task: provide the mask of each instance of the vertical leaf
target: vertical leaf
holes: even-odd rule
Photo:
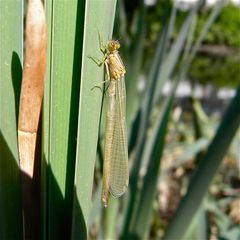
[[[47,68],[44,101],[44,137],[42,170],[44,179],[42,192],[43,214],[43,222],[48,225],[43,226],[43,238],[58,239],[60,238],[69,239],[71,232],[72,205],[73,195],[74,170],[76,146],[77,120],[80,79],[82,42],[84,7],[83,1],[71,0],[73,1],[58,1],[50,0],[45,2],[47,11],[48,35],[48,47]]]
[[[0,1],[0,73],[0,155],[0,239],[22,239],[22,227],[21,204],[19,172],[19,165],[17,145],[17,132],[16,127],[18,110],[18,101],[20,92],[21,72],[23,44],[23,2],[20,0],[10,0],[6,1]]]
[[[90,210],[94,168],[96,153],[98,136],[98,132],[102,94],[100,90],[96,88],[92,89],[96,83],[103,81],[103,67],[99,68],[88,56],[102,58],[102,54],[99,49],[98,32],[99,32],[104,42],[111,36],[112,32],[114,17],[115,13],[116,1],[113,1],[86,1],[84,24],[83,51],[81,66],[81,85],[80,89],[79,112],[77,142],[76,164],[73,211],[72,234],[72,239],[85,239],[87,235],[87,224]]]
[[[42,102],[46,59],[46,29],[45,14],[42,2],[41,0],[29,0],[27,10],[25,34],[26,38],[24,59],[23,78],[21,86],[21,90],[19,111],[18,132],[18,142],[20,165],[21,170],[32,178],[33,178],[35,150],[36,145],[37,133]],[[26,193],[22,192],[24,196]]]

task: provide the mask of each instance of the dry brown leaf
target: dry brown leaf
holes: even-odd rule
[[[35,149],[38,125],[43,95],[44,80],[46,59],[46,26],[44,9],[41,0],[29,0],[28,5],[26,23],[26,39],[25,56],[21,89],[18,129],[18,142],[20,162],[20,169],[32,178],[33,174]]]

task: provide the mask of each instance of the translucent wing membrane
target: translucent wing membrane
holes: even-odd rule
[[[126,121],[125,117],[126,113],[126,95],[124,77],[126,71],[118,52],[120,46],[117,41],[112,40],[108,42],[107,47],[106,45],[107,50],[104,61],[107,76],[110,81],[108,88],[108,103],[107,118],[105,134],[104,162],[103,167],[103,180],[102,195],[101,199],[104,206],[106,207],[108,202],[108,197],[109,191],[115,198],[120,196],[127,190],[129,176],[128,171],[128,153],[127,144]]]
[[[113,89],[116,93],[111,95],[111,90],[109,93],[109,101],[112,101],[108,104],[113,107],[111,108],[114,121],[113,125],[114,125],[112,133],[111,146],[112,146],[111,151],[109,164],[110,169],[109,176],[109,191],[114,197],[118,197],[122,195],[127,189],[129,176],[128,171],[128,158],[127,139],[126,122],[125,118],[126,110],[126,97],[125,82],[123,77],[119,78],[121,79],[111,81],[111,84],[113,84]]]

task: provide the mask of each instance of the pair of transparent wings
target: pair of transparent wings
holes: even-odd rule
[[[108,174],[109,178],[109,191],[114,197],[118,197],[122,195],[126,190],[128,185],[129,176],[128,167],[128,147],[127,142],[126,119],[126,94],[124,76],[117,80],[111,80],[108,91],[108,98],[107,123],[106,131],[105,148],[105,152],[107,152],[105,157],[110,159],[104,159],[104,161],[109,161],[109,170]]]

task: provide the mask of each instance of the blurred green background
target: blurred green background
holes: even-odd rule
[[[43,107],[39,131],[34,178],[28,180],[30,188],[29,211],[30,226],[24,226],[24,220],[22,216],[16,130],[22,66],[24,61],[24,19],[27,9],[27,2],[22,0],[0,1],[0,67],[0,239],[190,239],[223,239],[236,240],[240,238],[240,197],[240,180],[239,176],[240,154],[240,31],[240,7],[226,1],[219,1],[209,7],[205,0],[189,4],[183,2],[163,1],[121,0],[115,1],[44,0],[48,30],[48,48]],[[104,80],[104,69],[97,66],[88,56],[102,58],[98,40],[98,31],[105,42],[112,37],[121,43],[120,54],[126,67],[127,117],[129,148],[130,181],[127,193],[119,199],[110,198],[109,207],[103,208],[100,201],[102,174],[106,100],[103,90],[92,89],[94,85]]]

